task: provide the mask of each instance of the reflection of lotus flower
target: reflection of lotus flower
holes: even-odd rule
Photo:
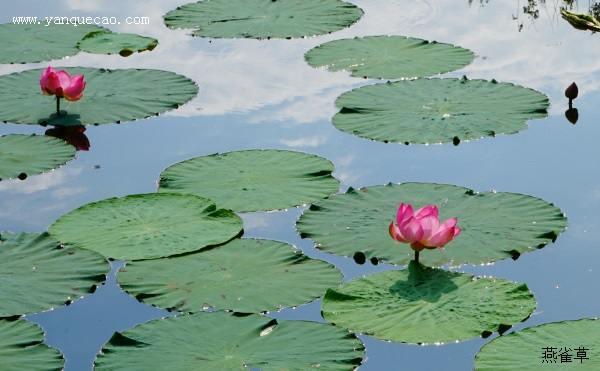
[[[398,209],[396,218],[397,226],[392,222],[389,227],[389,234],[397,241],[410,244],[412,249],[417,253],[425,249],[430,249],[441,248],[452,240],[461,232],[460,228],[456,227],[457,218],[453,218],[440,223],[437,207],[428,205],[414,212],[412,206],[402,203]]]
[[[579,115],[578,114],[578,109],[576,108],[572,108],[572,107],[565,111],[565,116],[570,123],[575,124],[578,120]]]
[[[62,139],[69,143],[75,147],[77,151],[83,150],[84,151],[88,151],[90,147],[89,141],[87,137],[84,133],[86,129],[82,124],[78,126],[56,126],[53,128],[46,130],[45,135],[51,136]]]
[[[67,72],[63,70],[56,72],[52,67],[48,67],[42,74],[40,78],[40,84],[42,92],[46,95],[56,95],[57,98],[64,98],[70,101],[76,101],[82,98],[82,93],[86,84],[83,80],[84,76],[82,75],[78,75],[70,76]]]

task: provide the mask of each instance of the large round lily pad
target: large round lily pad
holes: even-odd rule
[[[372,274],[349,281],[338,288],[328,290],[323,300],[322,313],[325,319],[339,326],[380,339],[398,342],[415,343],[439,343],[459,341],[481,336],[486,337],[497,331],[504,332],[514,324],[526,319],[534,310],[536,305],[534,297],[526,285],[493,278],[477,278],[468,274],[424,267],[412,261],[409,268],[401,271],[395,270]]]
[[[4,318],[0,318],[0,365],[3,371],[43,371],[54,370],[58,371],[63,369],[65,362],[63,357],[59,351],[44,344],[44,335],[42,331],[38,326],[23,319],[19,319],[15,321]]]
[[[79,49],[90,53],[103,54],[117,54],[126,57],[136,52],[151,51],[158,45],[158,40],[153,38],[140,36],[136,34],[120,33],[116,33],[108,31],[98,31],[89,33],[78,44]]]
[[[348,331],[323,323],[300,321],[279,321],[259,315],[241,316],[224,312],[202,312],[191,315],[183,315],[156,320],[137,326],[113,337],[102,349],[95,362],[95,371],[141,369],[164,370],[170,369],[183,370],[299,370],[309,370],[315,368],[327,370],[353,370],[361,363],[364,352],[364,347],[359,339]]]
[[[192,36],[219,38],[293,38],[326,34],[348,27],[359,20],[363,13],[361,9],[352,4],[338,0],[314,0],[308,1],[292,0],[206,0],[201,2],[187,4],[169,12],[164,17],[164,23],[171,28],[187,28],[194,29]]]
[[[0,59],[0,63],[29,63],[47,61],[58,59],[76,54],[80,51],[77,47],[77,43],[90,32],[99,31],[106,31],[106,29],[95,25],[83,24],[55,24],[55,18],[47,19],[41,17],[33,24],[0,24]]]
[[[336,101],[336,106],[341,109],[332,119],[333,125],[340,130],[361,137],[378,141],[401,143],[430,143],[457,142],[504,134],[516,133],[526,128],[528,120],[546,118],[549,101],[547,96],[534,90],[508,83],[500,83],[493,80],[470,80],[465,77],[460,79],[422,79],[393,82],[364,86],[343,94]]]
[[[333,72],[344,70],[350,71],[353,76],[361,77],[393,79],[423,77],[449,72],[463,67],[472,62],[474,55],[470,50],[453,45],[404,36],[368,36],[359,38],[336,40],[318,46],[305,54],[306,61],[313,67],[326,67]]]
[[[309,258],[288,244],[270,240],[236,239],[224,245],[204,252],[165,259],[134,262],[129,264],[119,272],[117,279],[123,289],[144,302],[158,307],[185,312],[198,312],[209,307],[249,313],[255,313],[278,310],[282,307],[292,307],[307,303],[318,298],[330,287],[339,285],[342,280],[341,271],[325,262]]]
[[[24,180],[27,176],[42,173],[59,167],[74,158],[77,149],[63,140],[50,136],[27,135],[21,134],[8,134],[10,135],[0,136],[0,180],[17,178]]]
[[[92,251],[63,246],[56,240],[52,238],[46,233],[39,234],[27,233],[13,234],[9,232],[3,232],[0,236],[0,274],[1,278],[0,293],[0,317],[31,314],[47,310],[77,299],[87,294],[106,279],[106,275],[110,269],[108,262],[100,255]]]
[[[114,123],[135,120],[157,115],[176,108],[192,99],[198,92],[198,86],[188,78],[168,71],[141,69],[131,69],[113,70],[77,67],[53,67],[58,71],[63,69],[71,75],[83,75],[86,86],[81,99],[75,102],[61,101],[61,115],[56,117],[56,102],[54,97],[42,94],[39,81],[43,68],[0,76],[0,84],[4,87],[0,92],[0,121],[25,124],[62,125],[69,126]]]
[[[352,256],[357,252],[363,252],[367,259],[374,258],[405,266],[415,255],[408,244],[400,243],[390,237],[388,231],[389,224],[394,220],[399,203],[412,204],[416,209],[426,205],[438,205],[440,220],[457,217],[461,233],[442,249],[422,251],[420,261],[426,265],[433,266],[489,263],[511,257],[516,259],[521,253],[532,251],[551,242],[566,228],[567,219],[559,208],[539,198],[520,194],[500,192],[476,192],[459,186],[428,183],[404,183],[404,184],[367,187],[357,190],[351,190],[344,194],[338,194],[317,202],[304,212],[296,224],[302,237],[308,237],[315,241],[318,248],[328,252],[345,256]]]
[[[328,196],[338,191],[340,182],[331,175],[334,167],[330,161],[320,157],[299,152],[280,150],[248,150],[198,157],[172,165],[161,173],[158,192],[168,192],[189,193],[212,199],[219,205],[239,212],[252,211],[267,211],[287,208],[309,203]]]
[[[600,370],[600,319],[582,319],[577,320],[550,323],[523,329],[495,339],[483,346],[475,358],[475,370],[480,371],[511,371],[515,370],[534,371],[545,369],[560,370]]]
[[[218,209],[212,201],[192,195],[174,194],[167,193],[159,194],[147,194],[131,195],[120,198],[111,198],[85,205],[62,216],[49,229],[50,234],[67,245],[94,250],[108,258],[124,260],[153,259],[198,250],[208,245],[216,245],[227,241],[241,232],[243,226],[241,218],[229,210]]]

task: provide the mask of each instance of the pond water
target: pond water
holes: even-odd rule
[[[600,62],[599,35],[576,30],[560,17],[561,2],[490,1],[360,0],[351,1],[365,11],[364,17],[352,27],[324,36],[290,40],[238,40],[191,38],[186,30],[169,30],[162,22],[162,15],[185,2],[173,0],[88,0],[33,1],[2,0],[0,23],[10,23],[13,16],[66,16],[149,17],[148,25],[107,25],[108,29],[158,38],[160,44],[154,51],[135,54],[127,58],[82,53],[51,64],[57,66],[164,69],[188,76],[199,84],[199,96],[176,111],[141,121],[88,127],[85,133],[91,144],[89,151],[78,151],[76,159],[56,170],[24,180],[0,181],[0,230],[42,232],[60,216],[84,204],[112,197],[155,192],[159,173],[168,166],[188,158],[243,149],[289,149],[315,154],[331,160],[337,166],[334,174],[342,183],[341,190],[388,183],[429,182],[460,185],[479,191],[495,190],[537,196],[560,207],[570,219],[568,229],[552,244],[514,260],[509,259],[491,265],[458,267],[460,271],[526,283],[537,299],[535,314],[514,329],[565,320],[599,316],[600,300],[595,283],[600,282],[600,164],[600,122]],[[350,89],[379,81],[354,78],[345,72],[333,73],[306,65],[302,55],[315,46],[331,40],[368,35],[403,35],[459,45],[476,53],[474,62],[462,69],[442,76],[493,79],[532,88],[550,96],[549,118],[530,122],[528,129],[513,135],[505,135],[452,145],[399,145],[368,141],[336,130],[329,121],[336,112],[335,98]],[[170,313],[138,303],[115,285],[114,268],[105,286],[74,304],[27,317],[46,331],[47,344],[59,348],[66,357],[66,370],[90,370],[96,353],[113,333]],[[473,369],[474,355],[496,335],[451,344],[419,346],[384,342],[361,335],[367,349],[365,362],[359,370],[442,369],[460,370]],[[357,265],[351,260],[316,251],[311,241],[299,238],[293,224],[305,208],[296,208],[283,212],[243,214],[244,236],[276,239],[300,247],[308,256],[329,261],[341,269],[346,280],[375,271],[402,268],[385,265]],[[276,318],[320,320],[320,301],[269,315]],[[579,87],[579,97],[573,102],[580,114],[575,126],[565,119],[565,88],[574,80]],[[12,133],[44,133],[46,127],[1,124],[0,135]],[[48,62],[20,65],[0,65],[1,74],[49,66]],[[592,3],[574,1],[572,11],[586,13]],[[15,97],[15,104],[27,105],[27,97]],[[125,263],[113,262],[115,270]],[[541,363],[541,355],[531,363]]]

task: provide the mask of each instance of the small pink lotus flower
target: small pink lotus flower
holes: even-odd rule
[[[389,227],[389,232],[392,238],[403,243],[409,243],[411,247],[415,252],[415,260],[418,260],[418,253],[424,249],[430,249],[441,248],[455,238],[461,232],[460,228],[456,227],[457,222],[457,218],[449,219],[440,224],[437,207],[428,205],[414,212],[412,206],[401,203],[397,212],[396,220],[397,226],[392,222]]]
[[[40,78],[40,84],[42,92],[46,95],[54,95],[58,98],[64,98],[70,101],[76,101],[82,98],[82,94],[86,84],[83,80],[85,76],[81,75],[70,76],[67,72],[63,70],[56,72],[52,67],[48,67],[42,74]]]

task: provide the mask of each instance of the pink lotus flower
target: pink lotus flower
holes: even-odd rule
[[[76,101],[82,98],[82,93],[86,85],[87,84],[83,81],[84,75],[78,75],[70,76],[67,72],[63,70],[56,72],[52,67],[48,67],[42,74],[40,78],[40,84],[42,92],[46,95],[54,95],[58,98],[64,98],[70,101]]]
[[[397,226],[392,222],[389,227],[389,232],[392,238],[403,243],[409,243],[412,249],[417,253],[425,249],[430,249],[441,248],[455,238],[461,232],[460,228],[456,227],[457,222],[457,218],[449,219],[440,224],[437,207],[428,205],[414,212],[412,206],[401,203],[397,212],[396,220]]]

